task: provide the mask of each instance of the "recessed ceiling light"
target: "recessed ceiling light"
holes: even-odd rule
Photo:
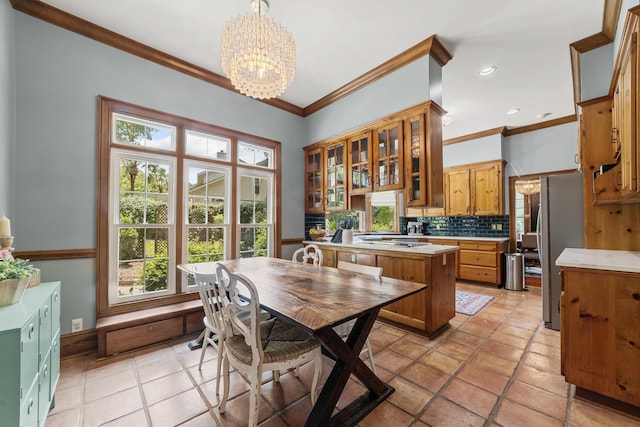
[[[452,122],[454,118],[449,114],[447,114],[442,117],[442,127],[447,126],[452,123]]]
[[[491,66],[485,67],[480,70],[479,73],[480,76],[488,76],[492,74],[497,70],[497,66],[493,65]]]
[[[507,109],[506,114],[511,115],[518,113],[521,110],[518,108],[513,108],[508,110]]]

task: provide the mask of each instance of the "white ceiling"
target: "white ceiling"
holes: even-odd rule
[[[527,1],[505,0],[394,0],[325,0],[316,2],[301,0],[271,0],[270,16],[293,33],[297,49],[297,68],[295,81],[280,98],[299,107],[305,107],[432,35],[436,35],[454,57],[443,69],[443,106],[453,117],[453,122],[444,128],[444,140],[502,126],[517,127],[574,114],[572,81],[569,44],[601,31],[605,0],[547,0]],[[232,17],[249,12],[249,0],[43,0],[48,4],[155,48],[222,75],[220,60],[220,35],[224,24]],[[499,68],[492,76],[481,78],[477,71],[488,65],[495,65]],[[519,108],[520,112],[514,115],[504,114],[510,108]],[[551,113],[545,118],[538,118],[541,113]]]

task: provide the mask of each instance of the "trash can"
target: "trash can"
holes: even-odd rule
[[[506,254],[506,273],[505,290],[521,291],[525,290],[524,279],[524,256],[520,253],[513,254]]]

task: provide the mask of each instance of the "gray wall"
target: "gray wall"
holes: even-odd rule
[[[14,13],[9,1],[0,1],[0,217],[4,212],[11,220],[15,217],[12,203],[13,158],[14,136],[14,112],[15,96],[13,83],[14,77]]]
[[[443,69],[428,56],[423,57],[380,79],[358,91],[314,113],[306,118],[306,145],[346,132],[352,129],[429,100],[432,93],[435,97],[440,95],[441,77],[438,71]]]
[[[304,122],[302,118],[125,53],[15,11],[15,41],[16,132],[15,201],[13,227],[16,250],[42,250],[96,248],[96,164],[98,95],[102,95],[282,142],[283,182],[282,214],[283,238],[300,237],[304,226],[303,190],[301,186],[303,172],[302,151],[304,136]],[[62,280],[62,334],[70,332],[71,319],[83,317],[85,328],[93,328],[95,324],[95,267],[93,259],[43,262],[43,281]]]

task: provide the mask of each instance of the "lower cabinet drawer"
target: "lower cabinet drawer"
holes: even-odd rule
[[[497,264],[495,252],[472,251],[470,250],[463,250],[459,252],[459,259],[460,264],[465,264],[479,266],[490,267],[495,268]]]
[[[110,355],[156,343],[183,335],[183,317],[177,317],[137,326],[108,332],[106,332],[106,354]]]
[[[489,251],[496,252],[496,242],[468,241],[460,241],[459,244],[461,250],[467,249],[472,250]]]
[[[463,279],[484,282],[493,283],[497,283],[497,272],[496,268],[480,267],[481,266],[462,265],[462,263],[459,267],[459,277]]]

